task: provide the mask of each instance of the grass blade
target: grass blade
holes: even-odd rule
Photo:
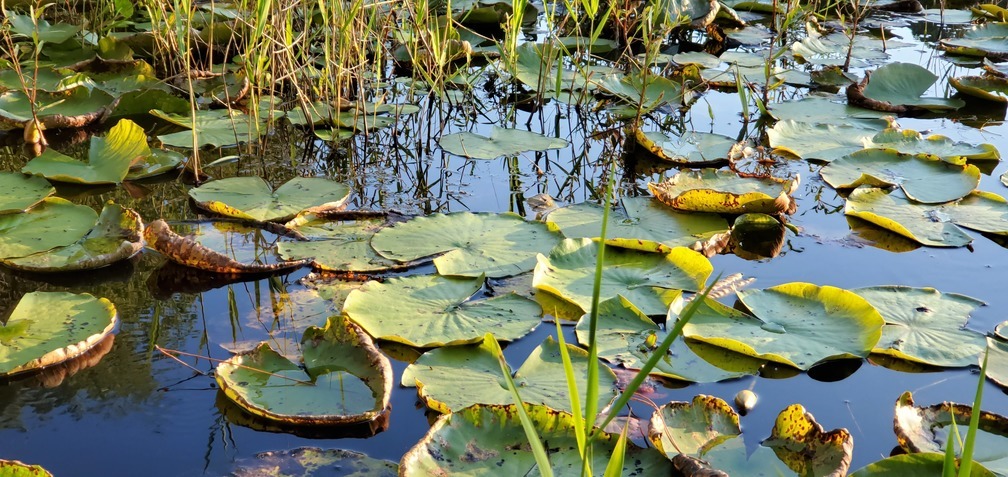
[[[628,436],[629,420],[623,427],[623,428],[615,446],[611,457],[604,472],[604,477],[621,477],[624,465],[625,453],[627,445]]]
[[[971,412],[970,422],[965,441],[963,445],[958,476],[970,476],[973,462],[972,458],[975,444],[976,434],[978,429],[980,416],[982,412],[981,405],[982,399],[988,360],[988,353],[986,349],[984,355],[981,365],[980,375],[978,382],[975,398]]]
[[[577,386],[576,377],[564,337],[559,319],[555,319],[557,334],[561,357],[568,389],[570,403],[574,422],[579,454],[584,455],[585,443],[589,428],[586,424],[582,412],[578,387]]]

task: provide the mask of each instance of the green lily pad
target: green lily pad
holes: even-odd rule
[[[67,70],[59,70],[49,67],[40,67],[35,71],[26,71],[27,74],[23,77],[24,85],[22,85],[22,78],[15,69],[11,68],[0,72],[0,86],[8,90],[20,90],[24,87],[32,88],[34,86],[37,90],[52,93],[58,93],[70,91],[80,86],[91,87],[96,86],[94,82],[90,81],[87,75]]]
[[[374,345],[370,337],[356,325],[342,317],[336,316],[329,319],[325,328],[309,327],[302,337],[303,368],[274,351],[265,341],[250,352],[233,356],[217,366],[216,379],[221,390],[234,402],[254,415],[288,426],[320,426],[343,425],[374,421],[388,410],[392,387],[392,372],[390,362]]]
[[[901,193],[875,188],[861,187],[851,192],[845,205],[845,214],[857,217],[928,246],[941,247],[959,247],[968,245],[973,239],[962,228],[999,235],[1008,234],[1008,206],[1004,198],[988,192],[976,191],[956,202],[938,205],[921,204],[908,200]]]
[[[677,53],[671,57],[671,60],[680,65],[689,65],[691,64],[699,66],[701,68],[715,68],[721,65],[721,61],[718,57],[703,51],[693,51],[691,52],[681,52]]]
[[[350,293],[343,305],[343,312],[376,338],[403,343],[415,347],[431,347],[480,342],[488,331],[503,341],[512,341],[530,332],[539,324],[542,311],[539,304],[513,293],[480,300],[469,299],[483,287],[484,277],[467,278],[422,275],[392,278],[384,282],[372,281]]]
[[[1008,62],[1002,63],[995,63],[990,60],[985,58],[982,65],[985,71],[986,71],[992,75],[1003,78],[1008,78]]]
[[[438,348],[423,354],[404,371],[401,385],[410,387],[416,386],[420,397],[429,407],[443,413],[454,412],[475,404],[492,405],[504,405],[514,402],[491,344],[484,340],[479,344]],[[523,402],[539,405],[570,413],[570,398],[558,343],[550,336],[533,351],[513,376]],[[585,403],[588,361],[588,352],[567,344],[581,401]],[[599,365],[598,392],[603,403],[615,395],[616,376],[609,368]]]
[[[894,429],[899,445],[909,453],[925,452],[944,453],[945,447],[953,438],[951,426],[953,418],[961,433],[968,428],[973,406],[948,402],[927,406],[915,406],[912,395],[909,391],[903,393],[896,402],[895,410]],[[973,460],[997,475],[1008,475],[1008,418],[998,414],[981,411],[974,444]],[[956,445],[956,456],[960,455],[961,447]]]
[[[396,477],[398,473],[398,463],[373,458],[358,452],[339,449],[324,449],[309,447],[304,447],[286,451],[272,451],[256,454],[255,459],[242,459],[232,475],[236,477],[353,477]]]
[[[557,98],[575,94],[589,96],[596,88],[595,84],[590,81],[589,77],[593,72],[590,67],[585,71],[577,71],[565,67],[560,59],[565,52],[563,47],[554,43],[538,44],[526,42],[516,46],[516,56],[513,74],[515,78],[529,88],[548,98]]]
[[[493,126],[489,137],[482,136],[471,132],[463,132],[443,135],[438,142],[442,149],[453,154],[470,158],[490,160],[502,156],[513,156],[524,152],[535,151],[544,151],[552,149],[561,149],[570,145],[565,139],[553,138],[536,133],[517,129],[510,129]]]
[[[596,342],[599,357],[613,364],[621,365],[628,369],[639,369],[651,356],[655,347],[666,338],[668,333],[621,295],[600,303],[596,335]],[[660,360],[650,374],[690,382],[708,383],[757,374],[764,361],[701,343],[684,341],[680,336],[673,343],[664,359]],[[576,330],[579,343],[588,346],[589,315],[585,314],[577,323]]]
[[[861,125],[819,124],[787,119],[779,121],[771,128],[767,129],[767,135],[770,145],[777,152],[783,151],[804,159],[812,159],[827,162],[833,161],[846,155],[860,150],[865,147],[865,142],[869,140],[879,132],[877,128]]]
[[[197,147],[209,146],[220,147],[255,141],[266,129],[265,125],[253,121],[252,117],[236,109],[200,110],[195,111],[195,121],[190,114],[174,114],[155,109],[149,112],[156,117],[189,130],[157,136],[159,140],[166,145],[183,148],[194,148],[194,142]]]
[[[284,241],[277,245],[278,255],[287,260],[312,259],[313,267],[326,271],[367,273],[405,268],[410,265],[387,259],[377,254],[370,244],[371,237],[385,224],[384,220],[331,221],[318,218],[314,213],[301,215],[284,225],[314,239],[310,241]]]
[[[964,328],[970,313],[984,303],[971,297],[955,294],[943,294],[932,288],[913,288],[901,286],[886,286],[857,289],[853,291],[870,302],[879,312],[886,322],[882,329],[882,335],[877,346],[872,352],[936,366],[951,367],[975,366],[986,345],[984,335]]]
[[[125,180],[140,180],[177,170],[187,158],[178,152],[156,148],[150,150],[150,154],[142,158],[137,162],[131,165],[127,174]]]
[[[738,292],[739,299],[755,316],[735,310],[710,299],[706,300],[683,330],[684,336],[750,356],[792,366],[804,371],[821,362],[834,359],[866,357],[879,341],[884,320],[869,302],[850,291],[833,287],[794,282],[762,290],[747,290]],[[670,314],[681,311],[681,305],[670,310]]]
[[[64,199],[53,197],[44,200],[24,213],[0,215],[0,260],[26,256],[75,243],[87,234],[95,223],[98,215],[91,207],[74,204]]]
[[[39,465],[29,465],[16,460],[10,460],[0,459],[0,475],[7,477],[53,477],[52,474]]]
[[[665,253],[653,253],[615,248],[607,248],[604,259],[600,290],[600,300],[607,300],[621,294],[647,315],[665,315],[669,302],[682,290],[695,291],[700,289],[714,268],[703,255],[683,247],[676,247]],[[533,285],[536,289],[545,291],[576,305],[586,312],[591,306],[595,271],[599,245],[589,238],[577,239],[566,239],[549,252],[549,256],[539,255],[533,278]]]
[[[861,68],[884,61],[890,56],[885,51],[885,46],[881,41],[857,37],[851,45],[851,39],[841,32],[829,35],[821,35],[815,34],[810,30],[809,35],[802,39],[793,43],[790,48],[794,56],[814,65],[842,66],[846,64]]]
[[[631,117],[636,115],[638,111],[648,112],[663,105],[672,105],[676,107],[689,102],[690,93],[683,80],[676,80],[646,72],[631,74],[612,74],[604,75],[596,83],[600,90],[617,98],[622,105],[613,109],[614,114],[624,117]]]
[[[22,373],[39,370],[80,356],[116,330],[118,319],[114,305],[105,298],[96,298],[89,294],[76,294],[64,292],[32,292],[23,296],[6,318],[0,329],[0,377],[7,377]]]
[[[535,474],[536,463],[514,405],[500,406],[474,406],[439,417],[425,436],[403,456],[399,474],[405,477],[439,475],[498,476],[506,475],[511,476],[526,475],[531,468]],[[569,414],[556,411],[543,406],[526,405],[526,409],[538,436],[548,444],[550,464],[555,475],[574,475],[580,472],[582,462],[578,450],[573,417]],[[622,475],[672,475],[672,464],[659,453],[628,443],[623,461]],[[618,436],[599,431],[595,441],[591,465],[593,469],[605,470],[615,448]]]
[[[771,115],[779,120],[791,120],[798,123],[805,123],[866,126],[879,130],[885,127],[890,123],[882,118],[886,117],[886,113],[835,102],[826,97],[818,96],[806,96],[800,100],[769,104]]]
[[[866,77],[862,83],[849,86],[847,91],[849,100],[859,105],[876,109],[884,109],[893,108],[892,112],[904,112],[909,108],[918,108],[937,111],[957,109],[965,104],[962,100],[926,97],[921,97],[936,81],[938,77],[925,68],[915,64],[897,62],[882,66]],[[869,101],[857,101],[858,93]]]
[[[701,29],[713,22],[722,6],[718,1],[665,0],[657,0],[653,6],[658,17],[655,21],[681,26],[689,25],[694,28]]]
[[[49,148],[22,168],[23,173],[43,176],[50,180],[86,184],[108,184],[121,183],[126,177],[132,164],[140,161],[151,154],[143,128],[129,120],[123,119],[110,129],[105,137],[92,137],[87,162],[79,161]]]
[[[4,11],[4,15],[9,19],[11,31],[18,36],[36,40],[41,42],[58,44],[68,40],[79,32],[81,27],[75,25],[63,23],[51,24],[46,20],[42,18],[36,19],[29,15],[22,15]]]
[[[968,29],[961,38],[946,38],[940,40],[939,47],[947,52],[960,55],[989,58],[995,61],[1003,61],[1008,59],[1008,22],[990,22],[972,29]]]
[[[309,104],[304,108],[296,108],[284,113],[288,120],[294,125],[303,126],[311,125],[318,135],[322,134],[348,137],[356,131],[363,131],[383,128],[396,124],[398,116],[414,114],[420,110],[417,106],[406,104],[378,104],[362,102],[358,103],[346,103],[335,106],[325,102],[316,101]]]
[[[1008,78],[989,76],[967,76],[963,77],[955,77],[949,79],[949,84],[960,93],[994,102],[1004,103],[1008,102]]]
[[[793,212],[794,202],[791,195],[798,185],[797,180],[782,180],[773,178],[741,177],[730,171],[709,169],[705,169],[698,171],[682,171],[665,182],[648,184],[649,191],[661,202],[676,209],[697,212],[705,212],[738,214],[756,212],[772,214]]]
[[[606,244],[631,249],[656,252],[666,252],[671,248],[679,246],[689,246],[698,241],[703,241],[718,233],[729,229],[726,219],[714,214],[697,214],[677,212],[648,197],[624,197],[621,202],[623,209],[610,211]],[[603,210],[600,206],[586,202],[554,210],[547,215],[545,221],[569,238],[596,238],[600,235]]]
[[[39,203],[44,199],[55,193],[55,188],[45,179],[14,172],[0,172],[0,215],[24,212]]]
[[[995,330],[995,335],[998,339],[990,338],[987,339],[988,365],[986,377],[1003,388],[1008,388],[1008,342],[1005,341],[1005,323],[1001,323]]]
[[[862,185],[877,186],[899,186],[907,197],[921,203],[943,203],[959,199],[968,195],[979,185],[981,172],[975,165],[956,165],[935,158],[910,155],[898,152],[894,149],[868,149],[855,152],[830,163],[820,171],[823,179],[834,188],[843,189],[855,188]]]
[[[680,454],[701,458],[709,450],[741,434],[739,417],[729,404],[720,398],[701,394],[694,396],[691,402],[672,401],[661,406],[650,418],[649,438],[658,450],[663,452],[670,458]]]
[[[283,222],[291,219],[299,213],[307,211],[313,212],[342,208],[349,196],[349,189],[344,185],[324,178],[310,177],[295,177],[272,192],[268,183],[257,176],[250,177],[234,177],[208,182],[189,191],[189,196],[202,207],[212,212],[226,216],[261,222]]]
[[[16,269],[38,272],[61,272],[100,268],[136,255],[143,249],[142,236],[143,226],[140,216],[134,211],[115,204],[109,204],[104,207],[92,229],[80,240],[70,245],[18,258],[0,260],[4,265]]]
[[[941,475],[945,466],[943,454],[934,452],[923,452],[919,453],[905,454],[892,456],[870,464],[852,473],[849,477],[916,477],[924,475]],[[971,468],[970,477],[992,477],[996,475],[975,461]]]
[[[39,120],[46,129],[67,128],[80,128],[101,120],[113,107],[115,99],[101,90],[78,87],[67,93],[52,93],[38,92],[36,98],[36,113]],[[11,90],[0,95],[0,118],[23,127],[32,121],[32,101],[20,90]]]
[[[535,265],[535,254],[548,252],[560,239],[559,235],[551,232],[545,224],[527,221],[517,215],[508,213],[502,214],[461,212],[416,217],[406,222],[378,231],[371,240],[372,247],[382,256],[402,262],[409,262],[436,255],[434,262],[439,274],[472,277],[483,275],[493,278],[517,275],[532,270]]]
[[[926,137],[914,130],[901,130],[894,128],[887,128],[877,134],[865,143],[865,147],[895,149],[902,153],[923,156],[934,157],[953,164],[964,164],[967,160],[972,161],[1000,160],[1000,153],[994,145],[988,144],[973,145],[954,141],[946,136],[938,135],[930,135]]]
[[[697,167],[709,166],[719,163],[727,162],[730,150],[737,143],[736,139],[717,134],[698,132],[693,132],[680,136],[672,137],[658,131],[644,132],[640,130],[635,130],[635,137],[637,144],[643,147],[659,158],[676,164]]]

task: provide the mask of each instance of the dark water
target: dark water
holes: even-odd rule
[[[350,437],[311,438],[250,429],[232,407],[222,406],[213,378],[196,373],[154,350],[154,345],[217,359],[227,358],[227,349],[267,339],[281,346],[296,338],[294,306],[303,296],[305,271],[264,280],[226,284],[207,282],[202,274],[163,270],[163,259],[151,251],[130,262],[99,273],[55,277],[27,276],[0,270],[0,309],[12,305],[24,293],[38,289],[63,289],[106,296],[117,305],[123,323],[110,351],[96,366],[79,371],[55,387],[46,388],[35,379],[0,385],[0,457],[41,464],[58,476],[90,475],[155,476],[227,475],[238,461],[264,451],[310,446],[361,450],[372,456],[396,461],[424,434],[431,421],[412,389],[395,388],[388,429],[370,438]],[[385,130],[332,147],[282,128],[267,146],[242,155],[240,162],[210,171],[217,177],[256,173],[276,185],[296,175],[324,175],[352,185],[354,207],[409,211],[514,211],[530,216],[521,199],[545,191],[566,204],[591,199],[612,158],[619,166],[623,193],[638,193],[648,182],[676,172],[634,173],[622,167],[623,140],[618,124],[589,108],[550,104],[530,114],[490,100],[478,110],[471,104],[455,107],[435,101],[395,130]],[[782,164],[777,173],[799,173],[798,211],[791,220],[802,232],[789,235],[779,257],[756,262],[723,255],[712,258],[716,271],[756,277],[759,288],[797,280],[846,288],[890,284],[927,287],[974,296],[989,304],[975,312],[968,327],[984,333],[1008,317],[1008,294],[1003,292],[1008,250],[977,233],[971,249],[918,248],[900,254],[873,247],[852,231],[842,212],[843,199],[817,177],[819,165],[793,160]],[[853,470],[887,455],[896,444],[892,429],[893,404],[902,391],[913,391],[917,403],[972,402],[978,375],[969,369],[921,373],[898,372],[863,361],[847,361],[788,377],[749,377],[716,384],[659,386],[655,401],[688,400],[695,394],[712,394],[730,401],[737,391],[750,388],[760,396],[758,406],[741,420],[748,445],[754,446],[769,433],[778,412],[791,403],[802,403],[827,429],[846,427],[855,437]],[[570,148],[490,161],[470,161],[440,152],[433,138],[438,134],[466,130],[488,133],[491,124],[525,127],[572,141]],[[185,184],[171,181],[145,184],[142,189],[91,190],[62,188],[60,195],[97,207],[110,198],[137,209],[145,219],[198,219],[185,201]],[[710,90],[686,115],[670,112],[655,115],[646,127],[676,131],[678,126],[736,136],[749,127],[738,118],[738,97]],[[960,141],[992,143],[1008,155],[1004,107],[968,110],[957,114],[963,119],[900,119],[901,126],[943,134]],[[952,65],[928,46],[939,32],[934,26],[887,17],[895,33],[914,45],[891,52],[896,58],[925,65],[941,77],[972,71]],[[515,366],[554,329],[548,324],[506,349]],[[1008,416],[1008,396],[993,384],[986,385],[983,409]],[[1003,195],[1008,191],[997,179],[1008,167],[1000,164],[979,188]],[[12,149],[2,168],[16,171],[25,161]],[[212,362],[186,359],[201,372],[211,371]],[[392,359],[397,384],[406,362]]]

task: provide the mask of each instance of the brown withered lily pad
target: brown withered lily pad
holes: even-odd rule
[[[312,260],[308,259],[270,263],[247,263],[236,260],[230,256],[207,247],[195,240],[175,233],[165,221],[159,219],[151,223],[144,231],[144,237],[149,247],[161,253],[173,262],[190,267],[222,274],[261,274],[280,273],[296,269],[308,264]]]
[[[684,171],[664,182],[648,184],[649,191],[660,201],[673,208],[689,211],[739,214],[757,212],[770,214],[793,213],[797,207],[791,195],[796,189],[799,182],[797,178],[789,180],[770,178],[741,177],[730,171],[705,169],[698,171]]]

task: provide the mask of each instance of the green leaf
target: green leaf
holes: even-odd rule
[[[939,48],[954,54],[979,57],[988,57],[997,61],[1003,61],[1008,55],[1008,22],[991,22],[966,30],[961,38],[946,38],[939,41]]]
[[[401,385],[416,386],[421,399],[431,408],[441,412],[455,412],[474,404],[503,405],[513,403],[512,398],[491,343],[485,339],[480,344],[444,347],[426,352],[405,370]],[[527,403],[547,406],[553,409],[570,412],[570,401],[564,368],[558,343],[550,337],[543,341],[529,356],[514,375],[514,380],[519,387],[522,400]],[[588,353],[581,349],[567,344],[575,374],[580,402],[585,400]],[[604,401],[614,395],[616,376],[609,368],[600,367],[600,380],[597,391]]]
[[[1004,322],[997,327],[995,331],[997,338],[987,338],[988,356],[988,367],[986,377],[1003,388],[1008,389],[1008,342],[1005,341],[1006,327],[1008,322]]]
[[[371,241],[372,247],[384,257],[403,262],[412,261],[436,255],[434,262],[439,274],[472,277],[483,275],[493,278],[517,275],[532,270],[535,265],[535,254],[548,252],[560,239],[559,234],[551,233],[545,224],[528,222],[518,215],[507,213],[502,214],[461,212],[416,217],[406,222],[381,230],[375,234]]]
[[[789,119],[785,119],[777,122],[772,128],[767,129],[767,136],[771,147],[778,152],[785,152],[807,160],[817,160],[827,162],[834,161],[851,153],[864,149],[866,141],[878,134],[878,128],[854,124],[818,124]]]
[[[7,259],[0,259],[3,264],[14,269],[42,272],[62,272],[100,268],[134,256],[143,249],[142,236],[143,225],[139,215],[134,211],[115,204],[108,204],[103,209],[92,229],[80,240],[67,246],[19,258]]]
[[[28,15],[15,14],[6,10],[4,14],[10,21],[11,30],[18,35],[41,42],[52,43],[61,43],[71,38],[80,30],[79,26],[63,23],[51,24],[47,21],[41,18],[35,19]]]
[[[0,258],[6,259],[26,256],[75,243],[87,234],[95,223],[98,215],[91,207],[75,204],[60,198],[52,197],[35,206],[25,213],[0,215]]]
[[[826,360],[860,357],[866,357],[879,341],[884,320],[867,301],[852,292],[838,288],[795,282],[760,290],[738,291],[739,300],[756,316],[752,316],[707,299],[693,318],[683,329],[686,337],[729,349],[742,354],[785,364],[804,370]]]
[[[882,329],[882,335],[877,346],[872,352],[936,366],[951,367],[962,367],[975,365],[979,356],[983,353],[986,343],[983,335],[965,328],[970,312],[985,303],[970,297],[956,294],[943,294],[932,288],[913,288],[901,286],[885,286],[856,289],[852,290],[873,305],[886,322]]]
[[[454,475],[489,476],[538,474],[536,463],[513,405],[475,406],[441,416],[420,442],[405,454],[401,463],[401,476]],[[538,434],[549,445],[552,470],[558,475],[578,475],[583,464],[578,450],[572,416],[543,406],[525,405]],[[672,475],[671,463],[659,453],[628,444],[624,462],[623,475]],[[618,436],[601,433],[596,441],[591,463],[592,469],[604,469],[615,447]]]
[[[772,104],[770,111],[773,116],[781,121],[788,120],[799,123],[832,124],[839,126],[847,125],[868,127],[879,131],[890,123],[883,119],[887,113],[834,102],[828,98],[810,95],[803,98],[801,100]]]
[[[944,464],[943,454],[932,452],[922,452],[892,456],[870,464],[852,473],[849,477],[918,477],[926,475],[942,475]],[[969,475],[976,477],[994,477],[995,474],[975,463]]]
[[[949,84],[959,92],[966,95],[986,100],[1000,103],[1004,103],[1008,102],[1008,78],[988,76],[967,76],[963,77],[955,77],[949,79]]]
[[[660,159],[682,165],[688,165],[694,167],[709,166],[716,163],[722,163],[728,161],[730,150],[738,142],[734,139],[723,135],[700,132],[693,132],[673,137],[658,131],[645,132],[640,130],[635,130],[635,138],[638,145],[645,148]]]
[[[794,203],[791,194],[798,185],[797,180],[782,180],[773,178],[741,177],[731,171],[708,169],[697,171],[682,171],[665,182],[648,184],[649,191],[660,201],[671,207],[685,211],[741,214],[752,212],[758,212],[772,214],[793,211]]]
[[[1000,154],[997,148],[991,144],[981,144],[977,146],[960,142],[955,142],[950,138],[940,135],[930,135],[926,137],[914,130],[902,130],[894,128],[886,128],[865,143],[866,147],[897,149],[900,153],[937,158],[950,163],[961,165],[968,160],[975,161],[991,160],[996,161],[1000,160]]]
[[[861,68],[884,61],[890,56],[885,51],[886,45],[881,41],[859,37],[852,39],[842,32],[837,32],[830,35],[820,35],[809,32],[808,36],[791,44],[791,50],[794,56],[814,65],[823,65],[842,66],[847,65]]]
[[[87,162],[82,162],[60,153],[51,148],[47,149],[39,156],[32,160],[21,170],[25,173],[43,176],[50,180],[86,184],[100,184],[121,183],[127,175],[132,164],[151,154],[143,128],[129,120],[123,119],[110,129],[106,137],[92,137]]]
[[[863,185],[876,186],[899,186],[907,197],[920,203],[942,203],[960,199],[970,194],[979,185],[981,173],[976,166],[951,164],[936,158],[916,156],[898,152],[894,149],[869,149],[859,151],[843,157],[829,164],[820,171],[823,179],[834,188],[842,189],[855,188]]]
[[[0,475],[7,477],[53,477],[52,474],[39,465],[29,465],[19,461],[0,459]]]
[[[618,296],[600,303],[596,339],[599,357],[615,365],[619,365],[632,370],[640,369],[653,354],[657,345],[665,339],[667,332],[645,315],[624,297]],[[690,382],[707,383],[756,374],[765,361],[697,342],[687,342],[680,337],[675,340],[666,356],[660,360],[650,374]],[[585,314],[577,323],[576,330],[579,342],[584,346],[588,345],[589,315]]]
[[[454,133],[441,136],[438,142],[442,149],[450,153],[471,158],[488,160],[503,156],[513,156],[524,152],[566,148],[570,144],[565,139],[553,138],[536,133],[517,129],[510,129],[492,126],[491,135],[487,137],[469,132]]]
[[[64,128],[78,128],[86,126],[102,119],[113,105],[115,99],[103,91],[78,87],[67,93],[52,93],[38,92],[36,98],[36,113],[39,120],[47,129]],[[0,118],[23,126],[32,120],[32,102],[22,91],[14,90],[0,94]]]
[[[277,249],[280,256],[287,260],[313,259],[312,263],[315,268],[330,271],[367,273],[404,268],[404,264],[381,257],[371,246],[370,241],[375,232],[383,226],[385,220],[330,221],[318,218],[315,214],[301,214],[285,226],[314,239],[310,241],[285,241],[278,244]]]
[[[8,90],[21,90],[25,87],[34,88],[40,91],[51,93],[58,93],[70,91],[80,86],[87,88],[98,86],[86,75],[68,70],[59,70],[49,67],[40,67],[35,71],[24,70],[23,77],[13,68],[0,71],[0,85]]]
[[[268,183],[257,176],[227,178],[209,182],[189,191],[189,196],[205,209],[226,216],[262,222],[281,222],[289,220],[299,213],[306,211],[318,211],[342,208],[349,196],[349,188],[344,185],[324,178],[310,177],[295,177],[272,192]]]
[[[265,341],[250,352],[237,355],[219,364],[216,371],[216,381],[228,398],[251,413],[282,425],[298,426],[342,425],[374,421],[388,410],[392,386],[392,370],[388,360],[374,345],[370,337],[358,327],[344,318],[337,316],[329,319],[325,328],[309,327],[301,340],[304,369],[276,352]]]
[[[178,169],[187,158],[179,153],[174,151],[157,148],[150,150],[150,154],[131,165],[125,180],[139,180],[148,178],[173,171]]]
[[[872,72],[869,82],[862,90],[864,96],[875,101],[886,102],[896,106],[914,106],[932,110],[947,110],[960,108],[965,104],[962,100],[926,97],[921,97],[939,78],[925,68],[915,64],[897,62],[885,65]]]
[[[741,434],[738,414],[726,402],[719,398],[702,394],[694,396],[691,402],[674,401],[663,405],[653,414],[650,420],[649,437],[656,447],[671,459],[679,453],[702,459],[707,451]]]
[[[197,147],[207,146],[220,147],[255,141],[266,129],[266,124],[253,122],[252,117],[238,110],[229,109],[211,110],[195,110],[195,120],[191,114],[174,114],[155,109],[149,112],[158,118],[190,130],[157,136],[159,140],[166,145],[184,148],[193,148],[193,140],[195,135]]]
[[[671,248],[679,246],[689,246],[698,241],[705,241],[715,234],[729,230],[728,222],[718,215],[678,212],[649,197],[624,197],[621,202],[622,209],[610,212],[606,244],[631,249],[658,252],[666,252]],[[547,215],[546,222],[569,238],[599,238],[603,211],[600,206],[586,202],[554,210]]]
[[[340,449],[323,449],[312,447],[302,447],[285,451],[272,451],[259,453],[253,458],[239,459],[232,475],[236,477],[381,477],[396,477],[398,473],[398,463],[373,458],[359,452]]]
[[[647,315],[664,315],[670,301],[682,290],[696,291],[700,289],[714,268],[709,261],[699,253],[677,246],[666,253],[652,253],[626,249],[612,248],[606,250],[603,265],[605,272],[601,279],[600,297],[602,301],[621,295],[625,297]],[[553,249],[548,256],[539,255],[533,278],[533,287],[545,291],[576,305],[586,312],[591,308],[598,244],[587,238],[581,239],[566,239]]]
[[[430,347],[480,342],[486,332],[493,333],[499,340],[512,341],[530,332],[539,324],[542,311],[537,303],[513,293],[480,300],[469,299],[483,287],[484,277],[466,278],[422,275],[391,278],[384,282],[370,281],[358,290],[351,292],[343,306],[343,312],[376,338],[398,342],[417,347]]]
[[[39,203],[44,199],[55,193],[55,188],[44,179],[39,177],[29,176],[15,172],[0,172],[0,215],[23,212]]]
[[[115,331],[118,319],[114,305],[106,299],[95,297],[89,294],[76,294],[64,292],[32,292],[23,296],[0,328],[0,377],[7,377],[25,372],[34,371],[78,357]]]

